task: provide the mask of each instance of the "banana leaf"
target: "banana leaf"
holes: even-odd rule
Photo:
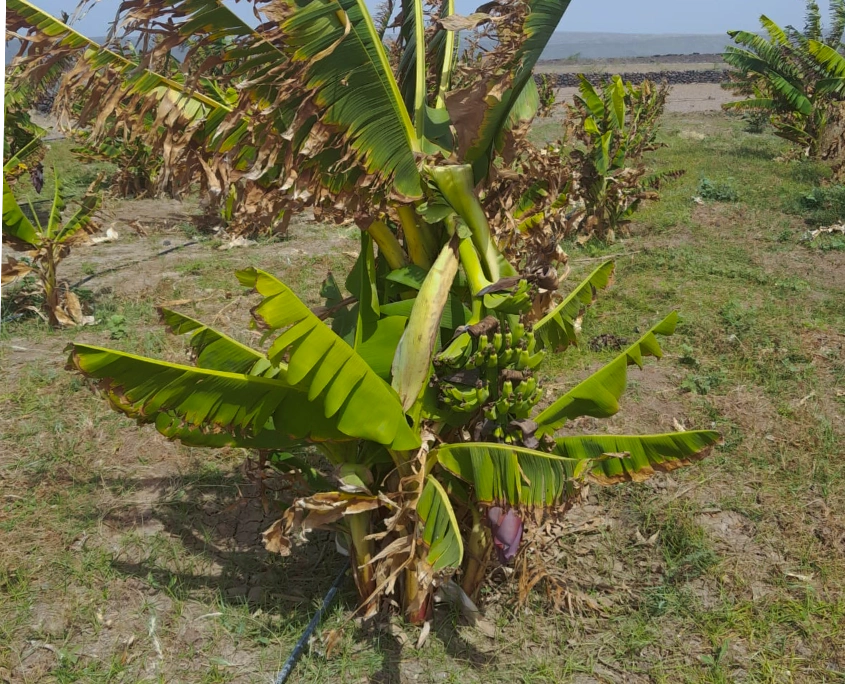
[[[535,324],[533,330],[537,340],[539,348],[549,348],[555,351],[561,351],[571,344],[577,344],[576,325],[576,319],[582,314],[584,309],[592,304],[595,300],[597,291],[608,287],[612,282],[615,265],[613,261],[607,261],[598,267],[559,304]]]
[[[638,436],[622,435],[597,435],[562,437],[555,440],[554,453],[562,457],[596,462],[592,472],[592,479],[602,484],[612,484],[623,481],[642,481],[648,479],[657,471],[668,471],[688,465],[693,461],[704,458],[709,448],[721,440],[720,434],[713,431],[688,431],[674,433]]]
[[[578,481],[589,472],[592,461],[559,456],[522,447],[491,443],[459,443],[442,445],[432,452],[432,456],[443,469],[474,486],[474,497],[477,502],[490,506],[514,507],[526,510],[542,510],[564,505],[576,493]]]
[[[422,525],[420,541],[428,551],[426,560],[435,572],[450,568],[459,568],[463,559],[463,542],[460,529],[448,495],[439,482],[433,477],[428,477],[417,504],[416,511]]]
[[[559,398],[533,419],[539,426],[537,432],[538,436],[551,433],[563,426],[566,421],[585,415],[600,418],[612,416],[619,410],[618,400],[625,391],[627,384],[627,366],[634,364],[642,368],[643,358],[647,356],[662,357],[662,351],[655,335],[669,335],[673,334],[678,318],[676,311],[672,313],[652,328],[639,340],[608,364]]]
[[[322,406],[324,415],[334,421],[341,432],[387,445],[396,450],[410,450],[419,447],[419,439],[407,423],[402,405],[396,393],[359,354],[338,336],[303,304],[286,285],[263,271],[252,268],[237,272],[238,280],[245,286],[254,288],[266,298],[252,310],[254,322],[260,327],[270,331],[284,330],[274,341],[267,354],[271,362],[276,363],[288,356],[286,381],[306,394],[308,402],[318,401]]]

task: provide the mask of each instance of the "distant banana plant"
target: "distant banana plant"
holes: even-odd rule
[[[346,538],[363,611],[377,611],[384,596],[393,594],[410,620],[425,619],[435,587],[459,574],[465,593],[474,597],[493,555],[508,562],[519,552],[523,525],[571,506],[584,479],[605,483],[642,478],[692,461],[718,440],[716,432],[698,431],[639,437],[621,436],[553,437],[556,431],[578,416],[606,417],[616,413],[630,365],[661,354],[656,335],[672,334],[677,318],[672,313],[607,366],[538,412],[543,391],[536,372],[549,350],[562,350],[575,342],[581,312],[610,281],[613,265],[607,262],[566,296],[556,295],[561,278],[550,263],[521,264],[505,258],[496,241],[479,195],[523,140],[540,103],[531,70],[570,2],[564,0],[497,3],[467,18],[455,14],[452,0],[432,8],[419,0],[405,0],[394,22],[399,29],[394,40],[386,37],[392,10],[376,24],[363,0],[277,0],[256,5],[267,20],[258,32],[215,0],[127,0],[118,19],[129,33],[152,28],[168,49],[188,40],[193,48],[227,37],[222,57],[242,60],[230,74],[240,86],[230,104],[195,111],[204,132],[206,181],[220,192],[246,181],[288,210],[310,206],[317,217],[356,221],[361,230],[360,256],[341,287],[331,278],[324,284],[325,305],[312,312],[281,280],[254,268],[238,272],[239,281],[263,297],[252,310],[253,325],[273,340],[266,351],[256,351],[178,312],[161,311],[172,331],[189,334],[196,366],[167,363],[82,343],[71,344],[69,365],[98,382],[114,408],[188,445],[213,447],[234,446],[264,450],[312,491],[290,500],[282,518],[263,536],[268,549],[288,554],[300,531],[328,527]],[[458,32],[479,26],[486,49],[471,60],[458,60]],[[320,477],[295,453],[311,444],[334,468]],[[42,46],[51,45],[50,56],[66,53],[70,34],[54,23]],[[8,0],[19,24],[47,22],[23,0]],[[127,71],[138,79],[130,92],[156,99],[161,80]],[[117,99],[125,92],[123,81],[96,79],[98,93]],[[207,67],[218,69],[221,54],[214,54]],[[156,63],[156,45],[142,63]],[[187,80],[202,83],[201,68]],[[93,69],[90,55],[80,69]]]
[[[85,320],[80,302],[76,295],[60,282],[57,271],[59,263],[66,257],[75,241],[84,236],[94,228],[93,215],[100,203],[100,196],[93,191],[93,185],[82,199],[79,207],[66,221],[62,221],[61,213],[66,207],[62,194],[62,182],[54,170],[55,184],[54,198],[48,214],[43,222],[30,202],[28,215],[22,210],[8,182],[4,177],[2,219],[2,241],[18,251],[27,253],[28,264],[8,256],[2,267],[2,284],[7,285],[30,274],[36,275],[44,297],[44,315],[50,326],[57,327],[81,325]]]
[[[810,0],[807,4],[806,26],[801,31],[790,26],[783,28],[763,14],[759,19],[766,36],[746,31],[728,31],[738,47],[728,47],[722,58],[734,69],[728,72],[730,80],[725,87],[747,98],[722,105],[728,110],[767,112],[777,135],[800,146],[808,157],[819,157],[823,139],[833,111],[831,103],[842,98],[845,63],[840,53],[845,25],[845,0],[830,0],[830,29],[824,34],[818,4]]]
[[[41,89],[17,78],[14,68],[6,77],[4,96],[4,143],[3,147],[4,177],[11,180],[22,173],[35,167],[43,156],[43,148],[42,139],[47,132],[32,121],[30,113]]]
[[[568,125],[571,137],[583,146],[572,153],[572,168],[576,171],[584,204],[584,237],[594,234],[602,238],[612,237],[631,216],[643,200],[657,198],[655,178],[646,178],[647,168],[642,162],[643,153],[658,149],[657,136],[658,124],[664,110],[669,87],[646,80],[636,86],[616,75],[600,87],[594,87],[584,75],[580,75],[579,92],[569,110]]]

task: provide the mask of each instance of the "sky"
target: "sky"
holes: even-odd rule
[[[805,0],[573,0],[557,30],[563,31],[618,33],[659,33],[712,34],[723,33],[730,29],[756,30],[759,26],[758,18],[763,12],[780,24],[803,25]],[[80,32],[93,36],[104,35],[108,23],[112,18],[120,0],[100,0],[98,4],[74,26]],[[77,0],[31,0],[34,4],[51,13],[57,14],[63,9],[72,13]],[[465,14],[472,12],[483,0],[456,0],[458,12]],[[818,0],[823,12],[827,11],[827,0]],[[246,3],[240,1],[238,8],[244,13]],[[367,0],[373,7],[379,0]]]

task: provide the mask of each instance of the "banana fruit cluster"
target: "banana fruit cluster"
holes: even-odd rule
[[[545,353],[537,349],[535,335],[519,322],[510,327],[493,319],[486,319],[488,329],[476,335],[472,329],[483,325],[468,326],[468,330],[459,334],[434,360],[437,376],[438,404],[448,411],[464,414],[482,412],[487,420],[497,422],[505,435],[504,427],[513,419],[526,417],[543,395],[532,372],[543,360]]]

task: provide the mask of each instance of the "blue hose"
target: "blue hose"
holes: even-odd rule
[[[347,567],[344,566],[327,593],[320,608],[312,618],[303,634],[298,641],[283,667],[274,680],[274,684],[284,684],[292,672],[298,661],[310,637],[334,599],[347,572]]]

